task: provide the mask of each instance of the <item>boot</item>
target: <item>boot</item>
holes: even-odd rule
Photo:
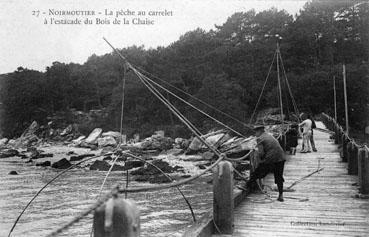
[[[279,194],[278,198],[277,199],[278,201],[283,202],[284,201],[283,194]]]
[[[279,195],[277,199],[278,201],[282,202],[284,201],[283,194],[283,183],[284,182],[280,183],[277,184]]]

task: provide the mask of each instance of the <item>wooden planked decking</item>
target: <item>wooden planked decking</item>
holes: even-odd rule
[[[357,176],[347,175],[347,163],[342,162],[338,150],[338,146],[329,140],[329,134],[317,131],[313,131],[318,152],[304,154],[297,152],[295,156],[289,156],[285,166],[285,188],[302,177],[317,169],[319,160],[322,170],[293,187],[294,192],[284,192],[285,199],[283,203],[276,201],[277,191],[268,191],[273,197],[273,202],[266,200],[264,194],[256,193],[250,195],[235,209],[235,227],[233,236],[332,236],[369,236],[369,199],[358,199],[353,196],[358,193]],[[274,180],[271,173],[263,182],[275,188]],[[317,127],[324,128],[323,123],[317,122]]]

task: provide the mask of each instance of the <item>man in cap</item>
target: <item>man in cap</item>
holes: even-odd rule
[[[259,165],[251,175],[249,180],[247,183],[247,188],[251,188],[255,184],[257,179],[264,178],[267,174],[272,173],[274,174],[274,180],[278,187],[279,195],[277,200],[283,202],[283,183],[284,181],[283,174],[285,159],[286,161],[284,152],[277,139],[276,139],[271,135],[265,132],[264,126],[259,126],[254,127],[255,134],[257,138],[257,153],[260,159]]]

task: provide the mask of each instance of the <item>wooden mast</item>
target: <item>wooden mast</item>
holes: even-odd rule
[[[337,123],[337,103],[336,99],[337,101],[336,94],[335,76],[333,76],[333,81],[334,97],[334,118]]]
[[[279,98],[280,107],[281,125],[281,132],[282,138],[281,136],[283,143],[283,149],[286,150],[286,136],[283,135],[284,129],[284,125],[283,110],[282,93],[281,82],[280,75],[279,60],[280,54],[279,41],[277,41],[277,61],[276,60],[277,68],[277,76],[278,80]]]
[[[279,97],[280,111],[281,117],[281,121],[283,125],[284,123],[283,114],[283,110],[282,95],[281,82],[280,78],[279,65],[279,52],[280,54],[279,46],[279,42],[277,42],[277,62],[276,60],[277,66],[277,75],[278,81]]]
[[[346,129],[346,133],[348,137],[349,135],[349,130],[348,113],[347,96],[346,75],[346,68],[344,63],[343,65],[343,77],[344,91],[344,95],[345,111],[345,115]]]

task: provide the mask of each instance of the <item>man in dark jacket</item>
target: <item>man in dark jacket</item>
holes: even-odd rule
[[[254,129],[257,139],[257,152],[259,156],[260,160],[259,166],[255,170],[251,175],[249,180],[247,183],[247,187],[250,188],[254,185],[257,179],[264,178],[267,174],[272,173],[274,174],[274,180],[277,185],[279,193],[279,196],[277,200],[283,202],[283,181],[284,183],[283,173],[285,160],[285,155],[283,150],[278,141],[273,136],[269,134],[264,131],[264,126],[256,126]]]

